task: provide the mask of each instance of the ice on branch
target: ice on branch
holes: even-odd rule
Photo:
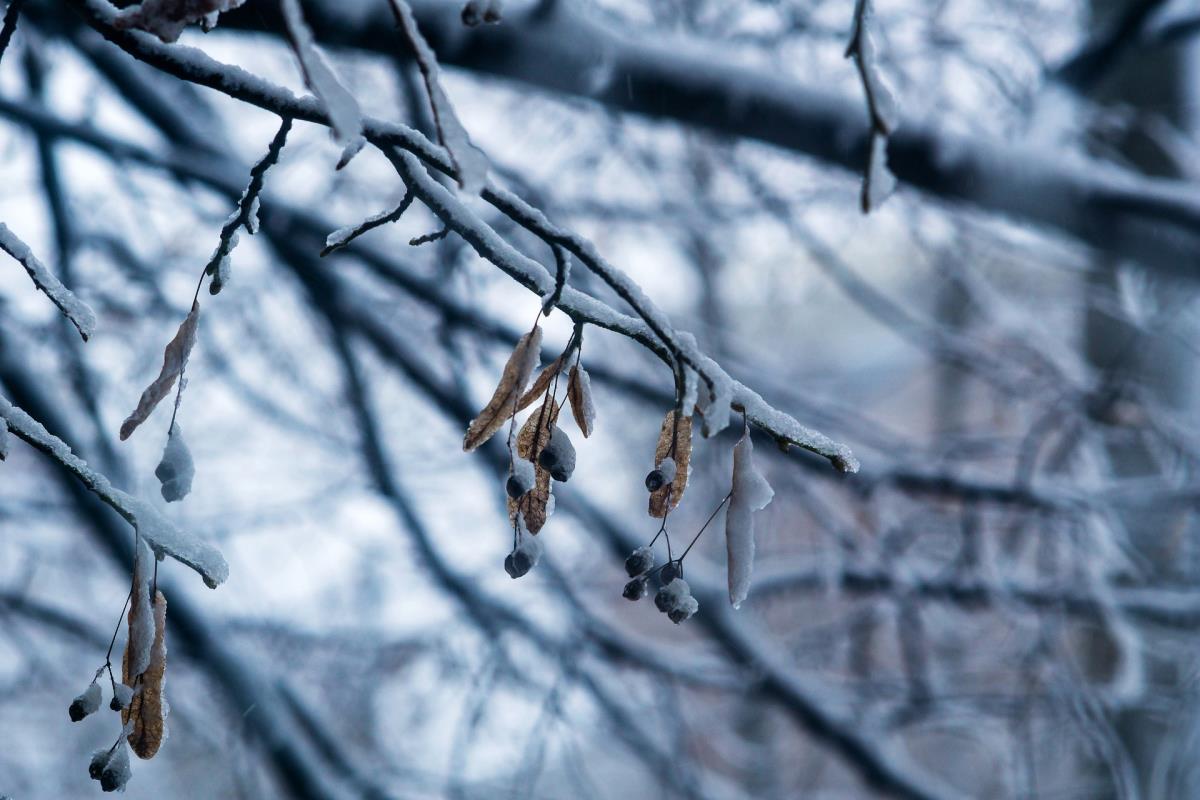
[[[4,224],[0,222],[0,248],[22,264],[37,288],[47,296],[51,301],[76,327],[84,341],[88,340],[94,331],[96,323],[95,314],[89,306],[80,300],[58,280],[32,252],[29,247]]]
[[[129,522],[155,554],[174,558],[198,572],[209,587],[215,588],[228,577],[228,566],[218,549],[178,529],[151,505],[114,487],[109,480],[73,453],[67,444],[50,433],[38,422],[4,398],[0,396],[0,416],[13,434],[51,457],[73,474],[91,491]]]

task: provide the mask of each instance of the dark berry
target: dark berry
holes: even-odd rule
[[[534,565],[534,561],[525,550],[518,548],[505,557],[504,568],[511,578],[516,579],[527,574]]]
[[[623,597],[631,601],[637,601],[646,595],[647,591],[647,581],[643,578],[634,578],[625,585],[622,594]]]
[[[653,492],[657,491],[663,487],[666,482],[665,477],[662,471],[658,469],[654,469],[648,473],[645,479],[645,485],[648,491]]]
[[[660,573],[660,581],[665,585],[670,583],[680,576],[680,569],[677,562],[671,561],[664,565]]]
[[[506,492],[510,498],[516,500],[523,496],[528,490],[522,481],[514,475],[510,475],[506,483]]]
[[[89,713],[86,709],[84,702],[79,699],[74,700],[69,707],[69,713],[70,719],[74,722],[78,722],[85,718]]]
[[[656,608],[661,612],[668,613],[672,603],[672,594],[665,585],[656,592],[654,600]]]
[[[652,552],[647,548],[643,547],[632,552],[627,558],[625,564],[625,570],[630,577],[636,577],[645,573],[651,569],[654,565],[654,558]]]

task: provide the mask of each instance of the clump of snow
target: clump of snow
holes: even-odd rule
[[[188,25],[200,22],[205,31],[215,28],[220,12],[231,10],[243,4],[246,0],[144,0],[136,7],[122,10],[116,17],[115,26],[119,29],[137,28],[148,32],[169,43],[176,41]]]
[[[733,478],[726,518],[726,535],[728,566],[728,584],[730,600],[734,607],[738,609],[747,596],[751,580],[755,550],[753,519],[752,512],[765,508],[774,496],[773,490],[758,470],[753,459],[753,445],[747,429],[734,448],[733,459]]]
[[[86,690],[75,698],[69,708],[69,715],[72,721],[78,722],[98,710],[101,702],[101,689],[97,681],[93,681]]]
[[[440,71],[436,56],[420,32],[410,8],[405,0],[391,0],[398,20],[412,46],[426,86],[427,93],[441,142],[448,152],[457,170],[459,183],[465,193],[473,195],[478,194],[486,184],[489,165],[487,158],[470,140],[440,82]]]
[[[288,34],[305,80],[309,88],[324,106],[337,142],[344,148],[338,163],[340,169],[364,146],[362,115],[358,102],[338,78],[322,52],[315,43],[312,33],[304,19],[298,0],[282,0],[281,6]]]
[[[194,463],[183,437],[180,426],[176,423],[171,427],[161,460],[155,470],[155,475],[161,483],[161,493],[166,502],[174,502],[182,499],[190,492],[194,475]]]

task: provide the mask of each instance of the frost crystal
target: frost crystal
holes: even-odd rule
[[[748,429],[735,446],[733,456],[733,479],[726,519],[726,535],[728,566],[728,582],[730,601],[738,609],[748,594],[751,579],[755,549],[754,533],[752,513],[765,507],[773,499],[774,492],[753,462],[753,446]]]

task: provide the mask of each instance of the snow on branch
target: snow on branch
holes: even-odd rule
[[[314,41],[312,33],[304,19],[298,0],[282,0],[282,9],[290,44],[299,62],[306,84],[324,106],[337,141],[344,149],[337,165],[339,169],[347,164],[363,146],[361,110],[356,100],[339,80]]]
[[[887,166],[887,139],[895,129],[898,119],[898,109],[894,98],[879,72],[875,47],[868,25],[873,12],[871,0],[856,0],[850,40],[845,53],[846,58],[853,58],[862,83],[871,125],[870,142],[861,195],[861,208],[866,214],[880,206],[895,189],[896,179]]]
[[[76,327],[84,341],[87,341],[94,331],[96,323],[95,314],[89,306],[78,298],[58,280],[32,252],[29,247],[4,224],[0,222],[0,248],[22,264],[37,288],[45,294]]]
[[[258,231],[259,200],[263,186],[265,174],[278,160],[292,125],[292,118],[285,116],[266,153],[251,169],[249,182],[239,201],[237,208],[226,221],[220,233],[218,245],[205,268],[205,274],[212,276],[209,288],[211,295],[217,295],[228,281],[230,272],[229,255],[238,242],[237,229],[244,226],[247,231],[253,235]]]
[[[199,22],[208,31],[216,25],[219,14],[241,6],[246,0],[144,0],[136,7],[123,10],[117,20],[117,25],[126,28],[139,28],[155,35],[165,42],[175,42],[187,26]]]
[[[40,423],[5,398],[0,396],[0,415],[10,432],[51,457],[76,476],[91,491],[132,525],[158,556],[169,556],[194,569],[211,589],[219,585],[229,576],[227,563],[216,548],[178,529],[149,504],[114,487],[106,477],[90,467],[84,460],[75,455],[67,444],[47,431]]]
[[[406,0],[389,0],[398,24],[413,49],[426,89],[440,143],[447,149],[457,171],[459,184],[465,192],[473,195],[479,193],[487,183],[488,162],[484,154],[473,145],[440,83],[440,71],[435,53],[422,36]]]

